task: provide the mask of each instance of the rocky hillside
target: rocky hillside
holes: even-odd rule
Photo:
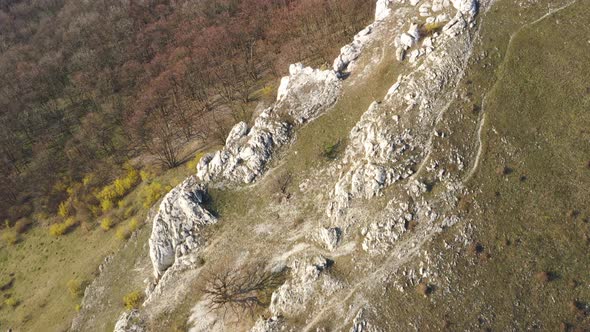
[[[245,331],[565,330],[590,330],[589,220],[590,150],[590,65],[590,2],[577,0],[378,0],[375,22],[359,32],[334,61],[333,68],[319,70],[294,63],[280,83],[277,99],[272,105],[260,105],[254,124],[240,122],[233,127],[223,149],[203,156],[194,174],[166,195],[149,220],[153,229],[136,234],[125,248],[106,262],[99,277],[87,288],[83,304],[71,330],[159,331],[168,330],[211,331]],[[105,290],[124,281],[129,288],[145,289],[140,305],[115,313]]]

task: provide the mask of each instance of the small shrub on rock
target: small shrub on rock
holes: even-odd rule
[[[77,298],[82,296],[84,291],[84,282],[78,279],[72,279],[67,282],[67,287],[70,294],[73,298]]]
[[[123,301],[124,307],[128,310],[134,309],[139,307],[140,306],[143,299],[143,294],[139,291],[134,291],[127,294],[123,297]]]
[[[342,148],[342,140],[338,140],[338,141],[332,144],[328,144],[324,147],[322,151],[322,155],[324,158],[328,160],[332,160],[336,159],[341,152]]]
[[[432,36],[435,32],[440,32],[447,22],[442,21],[444,22],[435,22],[423,24],[419,29],[419,32],[422,38],[423,37]]]

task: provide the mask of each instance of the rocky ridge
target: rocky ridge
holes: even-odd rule
[[[330,201],[326,208],[326,215],[332,218],[333,227],[319,229],[319,238],[330,251],[337,249],[353,222],[351,208],[356,200],[374,198],[394,184],[402,181],[409,197],[404,201],[389,201],[380,221],[373,221],[360,231],[364,237],[362,248],[371,254],[381,254],[388,251],[413,222],[439,222],[438,227],[446,227],[456,222],[456,217],[442,215],[434,209],[446,210],[457,202],[450,193],[462,190],[459,182],[447,181],[448,191],[429,201],[422,196],[427,190],[426,185],[412,179],[421,169],[436,171],[436,164],[428,164],[429,149],[434,135],[442,135],[433,128],[445,110],[449,98],[440,98],[444,91],[451,91],[460,79],[468,56],[473,37],[467,30],[473,26],[479,3],[475,0],[435,1],[422,3],[417,14],[432,23],[446,22],[440,31],[424,37],[415,23],[410,22],[408,31],[400,34],[393,40],[401,61],[407,51],[415,71],[398,78],[383,101],[373,103],[350,133],[349,143],[340,167],[343,171],[330,195]],[[261,112],[252,127],[243,122],[237,124],[231,131],[222,150],[203,157],[197,168],[197,175],[188,179],[166,195],[154,220],[149,252],[157,282],[148,289],[147,303],[157,300],[166,290],[166,284],[185,269],[195,268],[198,264],[196,253],[205,244],[199,233],[201,228],[218,222],[205,207],[207,185],[223,185],[250,184],[262,176],[276,151],[290,142],[295,128],[320,116],[338,99],[342,81],[354,67],[355,61],[372,37],[374,29],[393,12],[393,1],[379,0],[377,4],[376,21],[357,35],[352,43],[343,47],[331,70],[318,70],[295,64],[290,67],[290,75],[282,79],[275,104]],[[282,315],[298,314],[312,300],[318,306],[342,288],[342,284],[328,273],[330,260],[322,256],[297,255],[289,263],[291,278],[272,295],[270,312],[275,316],[257,321],[251,331],[277,331],[283,324]],[[363,307],[354,313],[353,331],[367,330],[371,324],[363,319]],[[444,172],[438,172],[438,180],[446,180]],[[121,316],[121,322],[129,321],[129,313]],[[455,161],[460,169],[462,162],[459,156]],[[418,1],[409,1],[414,7]],[[126,329],[132,332],[137,326]],[[456,11],[451,20],[452,9]]]
[[[254,124],[250,129],[245,122],[240,122],[233,127],[227,138],[225,147],[221,150],[203,157],[197,167],[197,179],[191,177],[165,196],[153,223],[152,237],[150,239],[150,256],[153,262],[156,279],[161,278],[167,269],[188,252],[197,248],[199,241],[195,235],[197,225],[201,226],[215,223],[216,219],[202,206],[208,183],[251,183],[263,174],[274,152],[290,141],[292,127],[296,124],[303,124],[316,118],[328,109],[336,100],[340,91],[341,81],[369,40],[371,33],[376,22],[357,34],[352,43],[343,47],[334,64],[335,70],[321,70],[305,67],[301,64],[292,64],[289,69],[290,75],[282,79],[275,104],[262,112],[256,119]],[[287,115],[292,122],[284,119]]]

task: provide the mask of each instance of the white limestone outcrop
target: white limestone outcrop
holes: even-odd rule
[[[180,257],[185,255],[199,247],[202,241],[199,235],[200,228],[217,222],[217,220],[208,210],[203,207],[206,197],[206,187],[198,182],[195,177],[191,176],[166,195],[161,203],[153,222],[152,234],[149,240],[150,256],[154,270],[154,274],[157,280]]]
[[[346,70],[350,68],[352,63],[359,57],[367,43],[370,39],[370,36],[373,30],[373,25],[369,25],[369,26],[359,32],[354,38],[353,42],[341,48],[341,52],[339,56],[335,59],[333,66],[333,70],[339,75],[343,75]]]
[[[284,323],[284,319],[282,317],[274,316],[267,319],[259,318],[254,325],[250,330],[250,332],[277,332],[281,331]]]
[[[127,311],[122,314],[117,321],[114,328],[114,332],[143,332],[146,330],[142,326],[140,321],[139,312],[136,310],[130,310],[132,311]]]
[[[377,0],[376,5],[375,17],[375,21],[383,20],[384,19],[388,16],[390,15],[391,11],[390,6],[391,4],[391,0]]]
[[[282,285],[272,294],[270,307],[269,309],[272,314],[279,316],[286,313],[291,315],[299,313],[307,308],[310,304],[309,302],[315,295],[320,294],[319,298],[328,297],[342,287],[339,281],[329,274],[325,272],[330,268],[331,262],[322,256],[311,256],[298,259],[294,259],[289,265],[290,271],[290,276],[286,282]]]
[[[381,194],[383,189],[412,175],[418,168],[420,163],[427,155],[431,139],[431,134],[438,114],[444,111],[447,98],[442,92],[457,83],[461,76],[461,72],[467,58],[463,51],[470,48],[471,39],[467,33],[459,37],[467,28],[467,22],[473,19],[471,2],[462,2],[455,18],[457,23],[449,22],[445,28],[452,32],[429,39],[427,46],[431,47],[435,41],[439,46],[438,52],[431,52],[417,70],[406,77],[401,78],[390,90],[382,105],[374,102],[349,134],[349,143],[343,159],[343,167],[344,171],[331,194],[332,198],[326,209],[328,216],[340,217],[348,207],[351,200],[355,198],[367,199]],[[412,39],[411,33],[415,32],[416,26],[412,25],[405,35]],[[424,53],[419,51],[409,55],[414,63],[417,57]]]
[[[258,117],[254,126],[250,129],[244,121],[236,124],[228,137],[224,149],[205,156],[201,159],[197,167],[197,177],[203,181],[226,181],[238,183],[251,183],[262,173],[274,150],[288,141],[289,137],[290,124],[282,121],[272,114],[273,109],[269,108]]]

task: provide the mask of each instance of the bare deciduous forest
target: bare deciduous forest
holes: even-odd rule
[[[196,140],[204,142],[220,141],[234,121],[250,119],[252,110],[260,100],[272,100],[277,78],[285,74],[289,64],[298,61],[319,66],[329,64],[344,44],[371,19],[374,1],[342,0],[110,0],[88,1],[51,0],[0,0],[0,135],[0,220],[6,220],[0,227],[15,225],[16,221],[36,215],[72,214],[67,209],[87,210],[89,219],[100,215],[100,190],[127,170],[127,180],[131,183],[138,176],[124,166],[134,159],[136,168],[143,168],[147,162],[171,169],[182,163],[181,147]],[[64,205],[69,196],[75,201]]]

